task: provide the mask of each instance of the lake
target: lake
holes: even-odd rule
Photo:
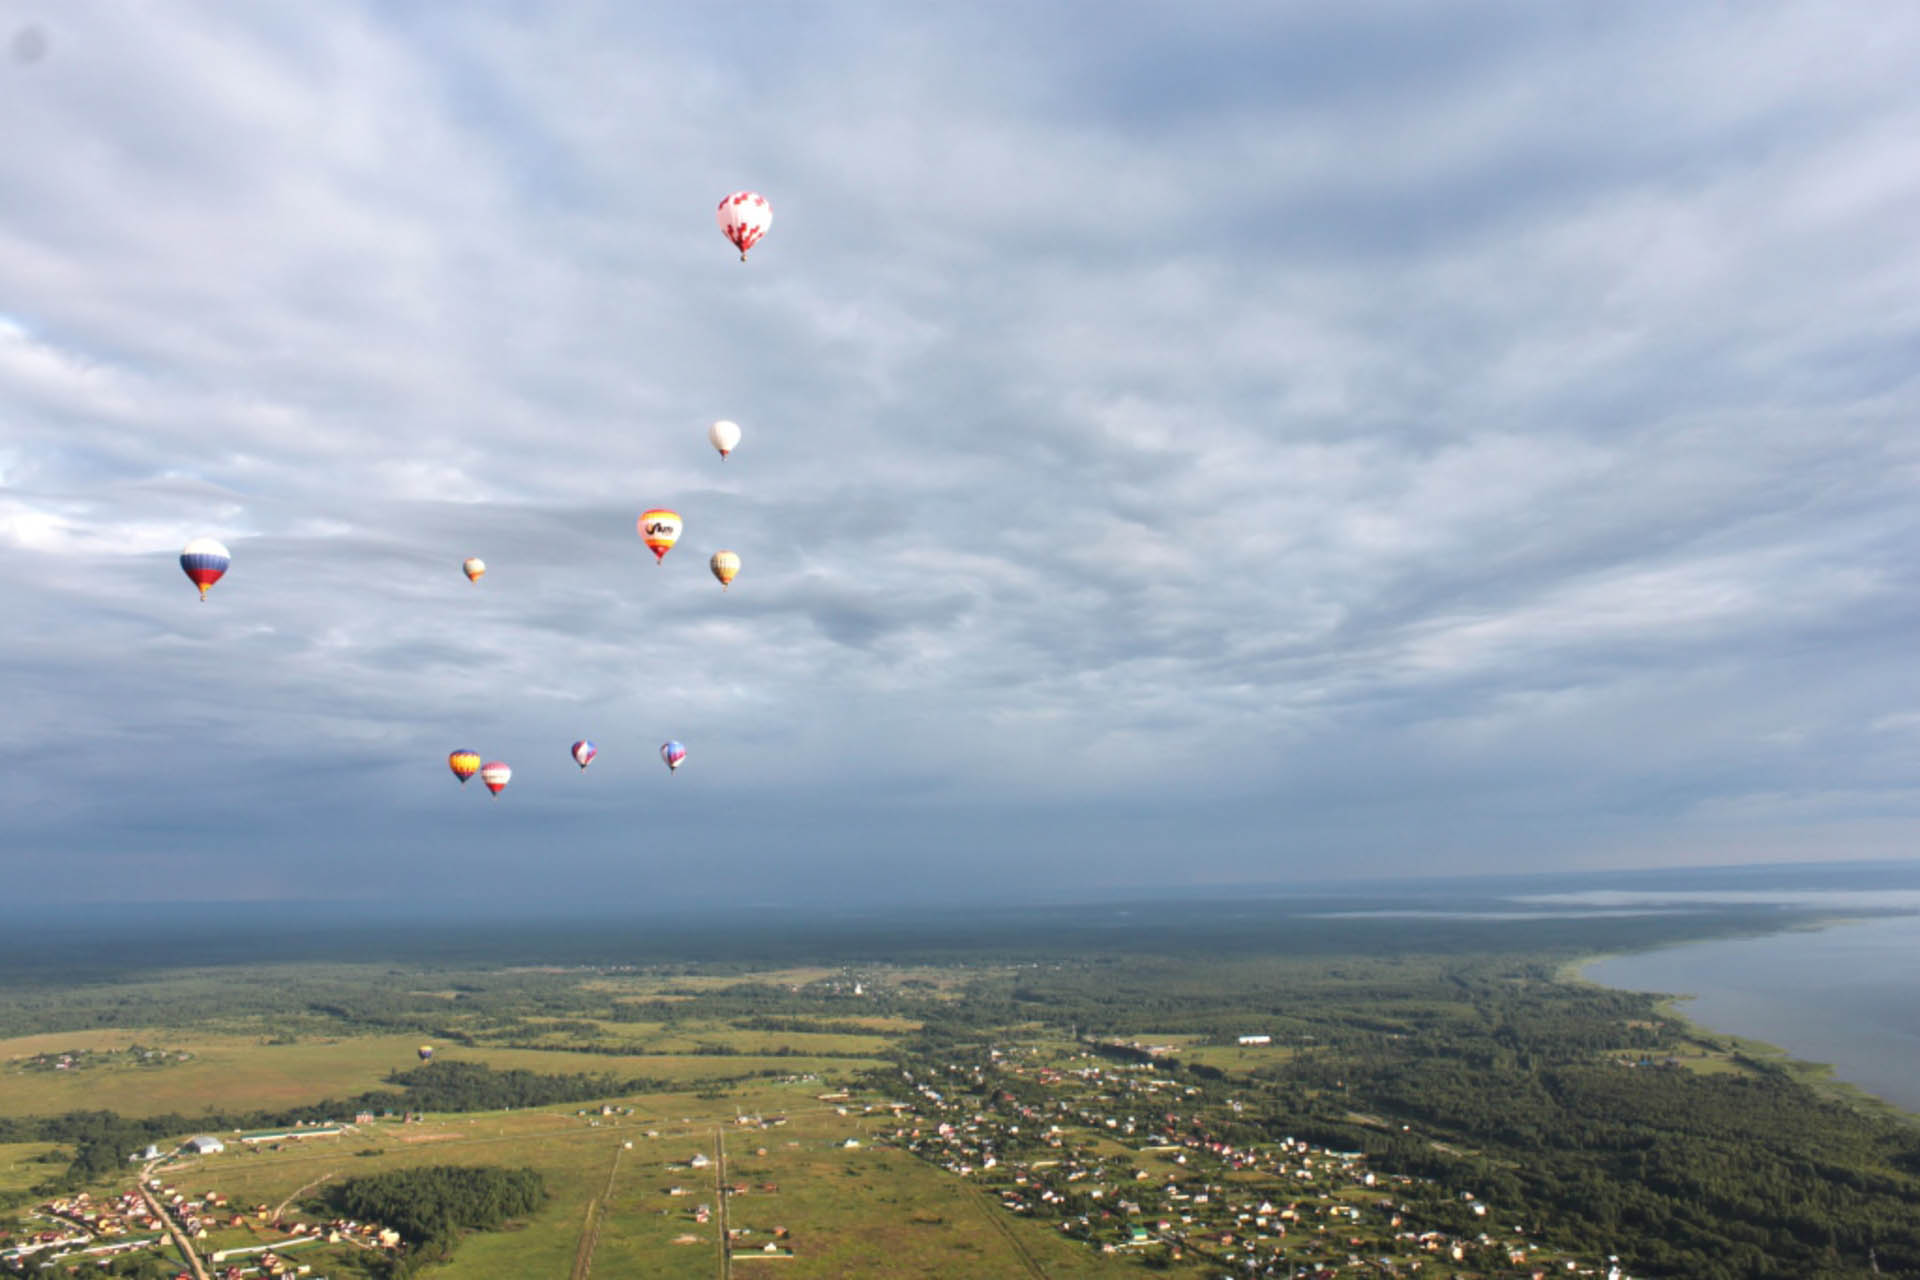
[[[1799,1059],[1831,1064],[1837,1077],[1906,1109],[1920,1114],[1920,914],[1842,922],[1826,928],[1781,933],[1762,937],[1692,943],[1601,959],[1583,967],[1585,978],[1610,987],[1691,995],[1679,1008],[1685,1016],[1716,1031],[1772,1043]]]

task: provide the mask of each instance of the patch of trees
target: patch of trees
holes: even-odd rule
[[[530,1168],[432,1166],[356,1177],[324,1187],[309,1203],[326,1215],[373,1222],[401,1233],[407,1260],[442,1259],[451,1254],[461,1231],[497,1229],[509,1221],[533,1213],[548,1197],[540,1173]]]

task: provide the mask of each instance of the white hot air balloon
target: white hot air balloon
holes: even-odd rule
[[[772,216],[770,204],[760,194],[750,191],[739,191],[729,195],[720,202],[717,211],[717,221],[726,238],[739,249],[741,262],[745,262],[749,252],[770,227]]]
[[[741,438],[741,430],[737,423],[727,420],[717,420],[710,425],[708,433],[710,442],[723,458],[727,457],[738,444]]]

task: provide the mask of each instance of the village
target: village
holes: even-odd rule
[[[928,1064],[899,1072],[911,1099],[890,1104],[897,1121],[890,1137],[922,1159],[981,1186],[1009,1213],[1045,1220],[1106,1255],[1132,1255],[1156,1270],[1178,1263],[1216,1264],[1230,1275],[1323,1279],[1352,1275],[1450,1277],[1587,1277],[1626,1280],[1616,1261],[1574,1258],[1540,1243],[1472,1192],[1450,1197],[1417,1178],[1375,1173],[1361,1152],[1337,1151],[1285,1136],[1269,1142],[1229,1141],[1219,1131],[1244,1111],[1242,1101],[1219,1097],[1154,1062],[1163,1046],[1117,1046],[1142,1061],[1114,1061],[1090,1051],[1063,1053],[1040,1047],[992,1047],[971,1062]]]
[[[195,1280],[194,1269],[213,1280],[295,1276],[326,1280],[326,1275],[292,1255],[315,1246],[334,1245],[373,1251],[395,1251],[403,1244],[398,1233],[374,1224],[341,1219],[308,1221],[284,1205],[234,1206],[225,1195],[207,1189],[196,1196],[167,1183],[164,1164],[174,1157],[213,1153],[225,1148],[220,1140],[204,1136],[188,1140],[171,1154],[152,1147],[135,1155],[146,1162],[135,1188],[97,1199],[84,1190],[40,1203],[31,1212],[44,1225],[0,1249],[0,1267],[21,1275],[84,1263],[95,1274],[132,1255],[149,1254],[181,1269],[165,1273]],[[313,1126],[308,1128],[241,1135],[242,1142],[257,1143],[293,1137],[340,1135],[343,1126]]]

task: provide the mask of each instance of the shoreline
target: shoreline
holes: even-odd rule
[[[1663,944],[1652,947],[1594,953],[1568,960],[1554,969],[1554,981],[1651,996],[1660,1015],[1679,1023],[1686,1038],[1708,1053],[1725,1055],[1729,1073],[1758,1074],[1739,1060],[1747,1059],[1762,1069],[1775,1069],[1824,1098],[1911,1125],[1920,1125],[1920,1107],[1909,1107],[1840,1077],[1835,1063],[1799,1057],[1778,1044],[1713,1027],[1683,1009],[1683,1004],[1697,998],[1695,993],[1661,991],[1602,982],[1588,976],[1588,969],[1606,960],[1728,940],[1724,938],[1708,938],[1692,942]],[[1857,922],[1860,917],[1840,917],[1815,923],[1805,922],[1750,937],[1823,930],[1839,924]],[[1683,1069],[1700,1071],[1697,1067],[1683,1065]],[[1724,1073],[1708,1070],[1700,1074]]]

